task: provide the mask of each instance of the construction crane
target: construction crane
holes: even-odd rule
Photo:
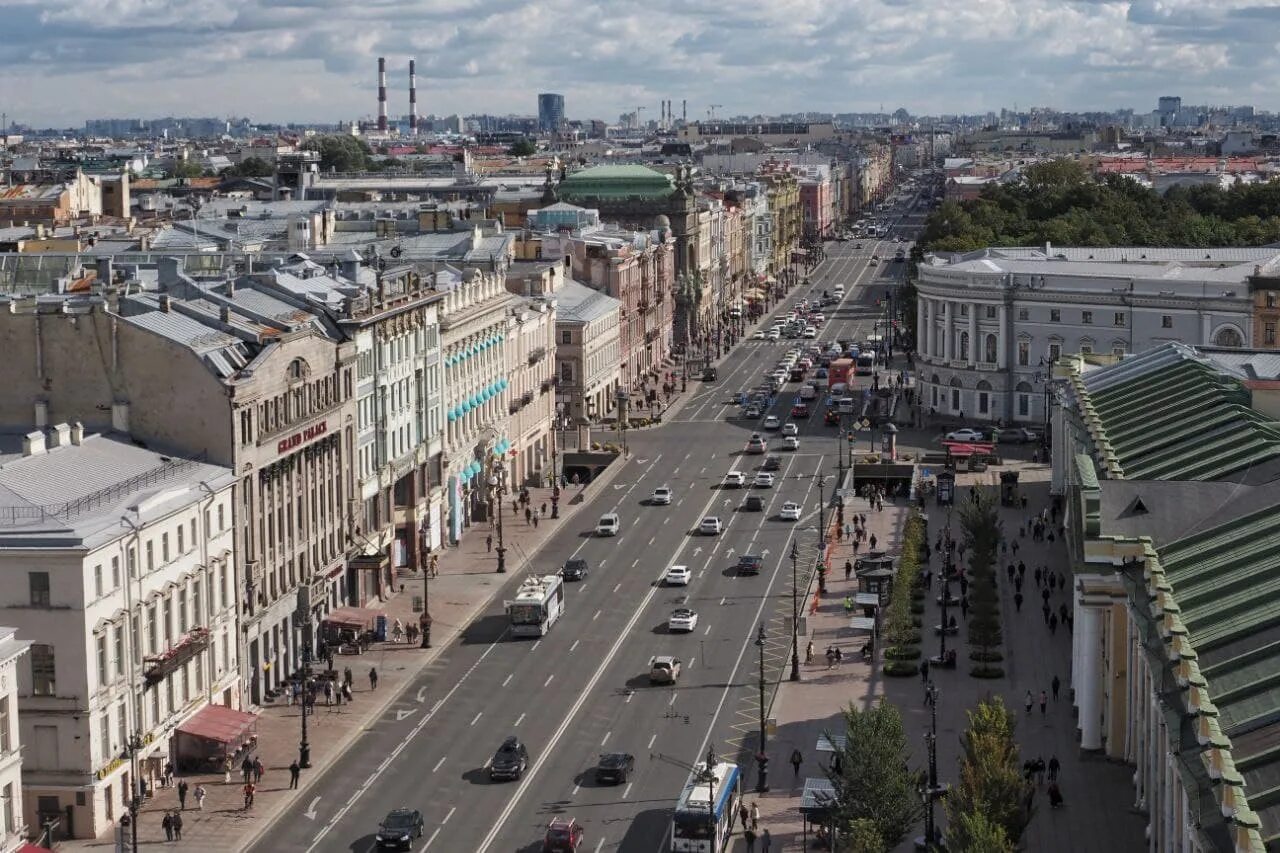
[[[710,104],[708,111],[708,120],[714,120],[715,116],[714,117],[715,110],[719,108],[723,108],[723,105],[719,104]]]

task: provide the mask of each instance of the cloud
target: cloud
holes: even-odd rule
[[[690,118],[702,117],[714,102],[719,115],[750,115],[811,110],[846,112],[903,106],[915,113],[980,112],[1018,103],[1071,109],[1152,108],[1159,94],[1180,94],[1187,103],[1266,102],[1277,67],[1272,24],[1280,20],[1280,0],[843,0],[775,0],[742,4],[681,0],[362,0],[0,0],[0,101],[15,120],[42,125],[79,126],[86,117],[245,114],[262,121],[331,121],[369,117],[375,112],[375,58],[387,56],[392,114],[407,110],[407,59],[417,58],[420,112],[532,114],[540,91],[563,92],[570,117],[612,119],[643,104],[655,116],[659,99],[688,100]]]

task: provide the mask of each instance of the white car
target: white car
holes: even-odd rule
[[[673,498],[673,493],[670,487],[666,486],[662,486],[655,489],[650,501],[654,505],[671,505]]]
[[[794,436],[798,435],[798,428],[796,424],[792,422],[789,422],[782,427],[782,435],[785,437]]]
[[[815,339],[817,336],[817,330],[814,326],[810,325],[805,328],[802,336],[806,339]]]
[[[762,340],[766,339],[766,333],[763,329],[758,329],[753,333],[752,338],[754,340]]]
[[[691,570],[687,566],[681,565],[673,565],[667,569],[663,577],[664,584],[670,586],[686,586],[690,583],[692,576]]]
[[[722,485],[727,488],[740,488],[744,486],[746,481],[745,476],[741,471],[731,471],[726,474]]]
[[[784,520],[800,521],[801,507],[797,502],[788,501],[783,504],[779,512],[779,517]]]
[[[982,432],[976,429],[970,428],[964,428],[947,433],[945,437],[946,441],[968,442],[981,441],[983,437]]]
[[[758,472],[754,479],[753,486],[757,488],[772,488],[775,481],[774,474],[767,472]]]
[[[746,446],[746,452],[753,454],[764,454],[767,450],[767,442],[757,433],[753,433]]]
[[[696,628],[698,620],[698,616],[696,612],[688,608],[678,608],[673,610],[669,618],[668,627],[668,632],[691,632]]]
[[[776,341],[780,340],[781,335],[777,328],[773,328],[768,331],[764,336],[768,341]]]
[[[799,446],[799,441],[797,436],[786,436],[783,440],[783,449],[788,450],[798,450]]]
[[[609,513],[600,518],[596,527],[595,532],[597,536],[616,536],[620,529],[620,519],[618,515],[614,513]]]
[[[763,423],[763,428],[767,430],[778,430],[781,426],[781,422],[777,415],[767,415]]]
[[[817,392],[814,386],[806,384],[800,388],[799,393],[800,400],[811,400],[817,398]]]
[[[824,315],[820,313],[814,315],[811,319],[815,326],[820,326],[824,324],[826,319]]]
[[[706,535],[719,535],[723,530],[722,523],[718,517],[707,517],[702,519],[699,526],[699,533]]]

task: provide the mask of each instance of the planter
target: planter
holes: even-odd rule
[[[970,675],[975,678],[990,679],[1001,678],[1005,675],[1003,668],[994,666],[978,665],[970,669]]]
[[[891,677],[910,677],[918,675],[919,671],[918,665],[912,662],[900,661],[890,661],[883,666],[882,670],[885,675]]]
[[[884,655],[887,661],[905,661],[916,660],[920,658],[922,653],[918,648],[907,646],[894,646],[886,649]]]

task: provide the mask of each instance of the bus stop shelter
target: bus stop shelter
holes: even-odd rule
[[[829,779],[808,777],[804,783],[799,810],[802,817],[802,838],[804,851],[809,849],[809,833],[810,825],[817,827],[817,837],[819,844],[831,850],[830,828],[835,798],[834,786]]]

